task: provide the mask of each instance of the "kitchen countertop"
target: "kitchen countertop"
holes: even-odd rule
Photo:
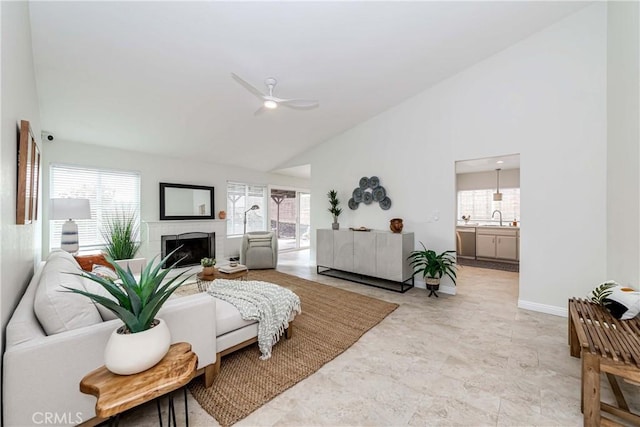
[[[501,226],[497,225],[480,225],[476,223],[474,224],[470,223],[468,224],[459,224],[455,227],[468,228],[472,228],[493,229],[508,229],[519,230],[520,226],[505,225]]]

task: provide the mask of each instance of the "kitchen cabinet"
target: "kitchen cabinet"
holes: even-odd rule
[[[503,259],[514,260],[518,260],[518,238],[514,236],[496,236],[496,258]]]
[[[480,258],[514,261],[519,261],[519,229],[515,228],[489,227],[478,227],[476,234],[476,255],[479,260]]]

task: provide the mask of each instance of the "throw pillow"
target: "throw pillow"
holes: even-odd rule
[[[96,282],[87,278],[83,278],[83,284],[86,291],[116,301],[116,298],[107,291],[103,286]],[[92,273],[104,278],[114,281],[119,278],[113,269],[102,265],[93,265]],[[97,303],[94,303],[100,315],[104,321],[112,320],[118,318],[113,312],[102,305]]]
[[[102,265],[107,267],[112,268],[112,266],[105,258],[103,254],[97,254],[93,255],[83,255],[75,257],[75,259],[83,270],[88,271],[92,271],[94,265]]]
[[[117,280],[118,276],[114,270],[115,269],[102,265],[95,264],[92,269],[91,272],[103,278],[109,279],[113,281]]]
[[[87,297],[67,291],[63,286],[79,289],[83,288],[83,278],[77,275],[80,270],[73,257],[52,253],[47,260],[38,283],[34,300],[34,312],[39,322],[47,335],[51,335],[95,324],[101,323],[102,319],[95,305]]]
[[[617,282],[610,280],[604,282],[600,284],[592,291],[586,296],[590,301],[600,305],[604,305],[604,299],[609,296],[612,292],[612,288],[620,285]]]
[[[617,319],[624,320],[628,320],[637,316],[640,312],[640,292],[628,287],[618,286],[613,287],[611,294],[604,299],[603,305],[607,308],[611,315]]]

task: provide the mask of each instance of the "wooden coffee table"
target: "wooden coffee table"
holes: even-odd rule
[[[87,374],[80,382],[80,391],[97,397],[95,410],[97,417],[105,419],[115,417],[116,425],[121,413],[142,404],[169,394],[169,426],[172,418],[175,426],[175,411],[170,393],[185,386],[195,376],[198,359],[196,354],[192,352],[190,344],[182,342],[171,345],[168,353],[157,365],[141,373],[130,375],[121,375],[113,374],[103,366]],[[188,426],[188,414],[186,388],[184,388],[186,426]],[[162,423],[159,400],[158,402],[158,414]]]
[[[241,280],[247,280],[249,270],[247,269],[230,273],[221,272],[219,269],[215,269],[215,273],[214,276],[204,276],[200,271],[196,276],[196,280],[199,291],[204,292],[207,290],[209,284],[216,279]]]

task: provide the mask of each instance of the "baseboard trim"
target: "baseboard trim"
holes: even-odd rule
[[[557,316],[564,317],[568,317],[568,309],[564,307],[560,307],[556,306],[543,304],[529,301],[522,300],[518,300],[518,308],[533,311],[540,312]]]

